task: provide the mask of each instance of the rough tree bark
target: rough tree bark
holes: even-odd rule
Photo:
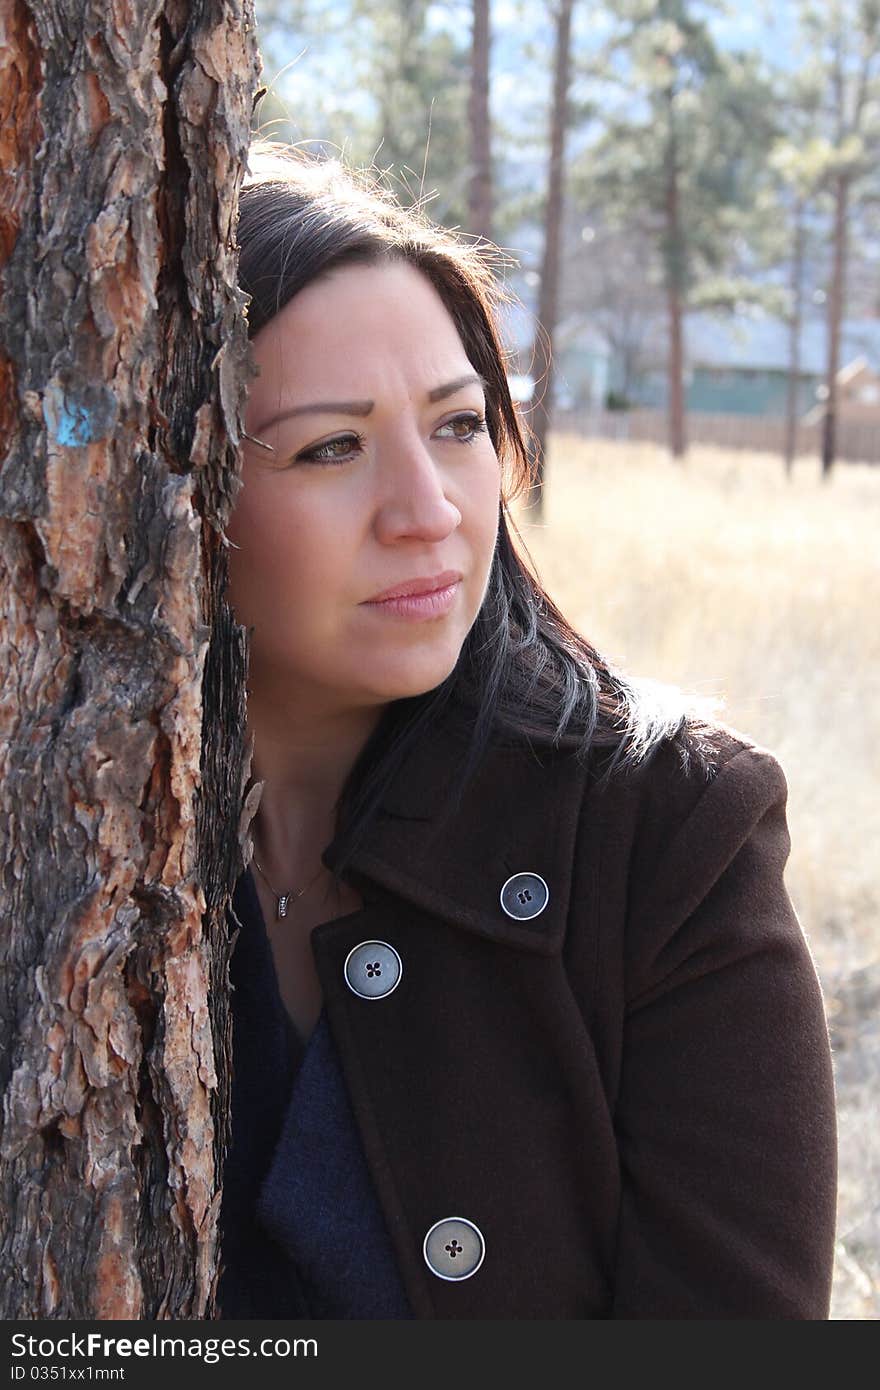
[[[551,140],[543,254],[538,303],[538,327],[533,348],[534,370],[537,394],[529,423],[532,431],[531,448],[535,463],[535,480],[530,499],[531,519],[539,521],[543,515],[543,493],[545,477],[545,455],[551,420],[553,377],[552,339],[555,332],[559,291],[564,189],[564,149],[568,123],[568,98],[570,82],[572,14],[575,0],[559,0],[556,12],[556,30]]]
[[[250,365],[241,293],[236,289],[235,222],[258,71],[252,0],[147,0],[133,7],[88,0],[2,0],[0,7],[0,121],[3,177],[0,189],[0,670],[0,857],[4,975],[0,987],[2,1130],[0,1137],[0,1316],[7,1318],[206,1318],[216,1313],[218,1187],[228,1136],[229,1041],[226,903],[241,861],[239,816],[250,763],[243,736],[246,639],[223,600],[226,570],[224,526],[237,490],[240,417]]]
[[[491,241],[492,235],[493,198],[492,191],[490,113],[490,23],[489,0],[473,0],[473,23],[471,77],[469,99],[469,120],[472,170],[469,185],[469,209],[470,231]]]

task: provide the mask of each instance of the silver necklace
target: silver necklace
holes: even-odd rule
[[[276,919],[286,918],[290,906],[301,898],[316,881],[324,869],[323,862],[319,867],[318,871],[308,884],[296,894],[290,892],[278,894],[267,878],[265,873],[253,854],[253,861],[276,899]]]

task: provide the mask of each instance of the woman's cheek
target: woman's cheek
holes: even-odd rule
[[[487,464],[483,479],[484,485],[480,511],[482,522],[482,534],[483,548],[487,566],[490,564],[497,540],[500,523],[501,490],[500,467],[493,449],[491,460]]]

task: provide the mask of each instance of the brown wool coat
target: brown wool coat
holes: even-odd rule
[[[314,928],[311,939],[330,1024],[370,1170],[415,1318],[825,1319],[828,1315],[835,1225],[837,1159],[834,1091],[828,1035],[816,971],[782,878],[789,847],[784,773],[772,754],[722,725],[711,732],[716,774],[678,771],[678,753],[666,742],[651,763],[599,793],[572,754],[535,739],[532,749],[493,745],[477,773],[451,826],[430,840],[445,787],[463,753],[461,725],[448,717],[398,775],[350,876],[364,897],[364,910]],[[486,1244],[482,1264],[466,1280],[441,1279],[425,1261],[422,1239],[435,1222],[455,1215],[476,1223]],[[393,945],[404,963],[399,985],[384,999],[363,1000],[347,986],[343,966],[352,947],[375,938]],[[499,906],[501,885],[520,870],[540,874],[550,888],[547,907],[529,922],[512,921]]]

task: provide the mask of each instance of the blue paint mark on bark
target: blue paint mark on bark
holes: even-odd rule
[[[64,447],[81,447],[107,437],[115,425],[117,417],[117,403],[113,392],[105,385],[89,388],[80,393],[66,393],[56,381],[45,389],[43,400],[44,415],[50,439]]]
[[[92,422],[86,409],[82,407],[70,407],[65,404],[62,408],[57,424],[56,436],[59,443],[72,446],[84,445],[90,442],[94,437],[92,433]]]

